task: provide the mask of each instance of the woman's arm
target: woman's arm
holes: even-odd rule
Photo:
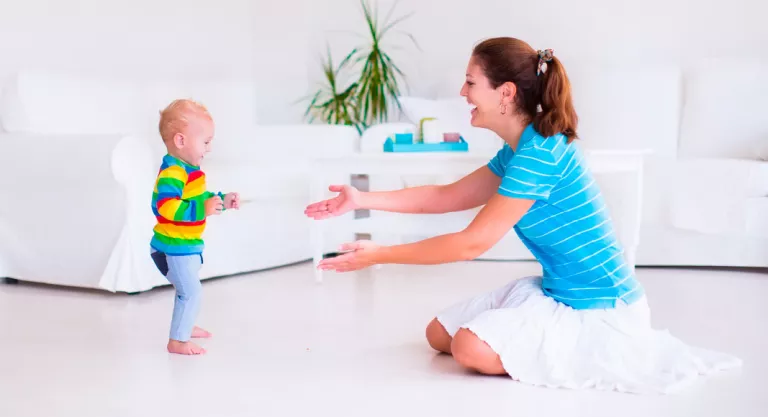
[[[505,197],[496,193],[467,227],[459,232],[435,237],[414,243],[382,248],[376,263],[417,264],[438,264],[475,259],[487,251],[506,235],[509,231],[531,207],[535,201]]]
[[[447,185],[436,185],[415,187],[394,191],[361,193],[360,200],[360,208],[401,213],[444,213],[467,210],[485,204],[497,189],[501,181],[499,177],[492,173],[487,166],[483,166],[470,174],[455,182]]]
[[[458,181],[448,185],[414,187],[396,191],[378,192],[361,192],[350,186],[331,185],[328,190],[339,193],[336,197],[311,204],[304,210],[307,216],[319,220],[341,215],[356,209],[368,209],[404,213],[443,213],[466,210],[485,204],[498,187],[502,180],[485,165]]]
[[[335,270],[341,272],[353,271],[377,264],[441,264],[474,259],[483,254],[498,242],[520,219],[534,205],[534,200],[512,198],[495,193],[466,229],[460,232],[438,236],[414,243],[387,247],[381,247],[366,241],[344,245],[341,250],[352,251],[338,257],[322,260],[318,267],[325,270]]]

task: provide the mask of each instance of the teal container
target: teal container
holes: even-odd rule
[[[412,144],[414,141],[414,137],[413,133],[397,133],[393,136],[395,136],[395,143],[398,144]]]
[[[468,144],[461,136],[458,142],[425,143],[398,143],[396,135],[395,138],[389,137],[385,142],[383,146],[384,152],[464,152],[468,151]]]

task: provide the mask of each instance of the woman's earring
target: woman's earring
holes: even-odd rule
[[[502,116],[503,115],[507,114],[506,113],[507,107],[505,104],[501,104],[500,107]]]

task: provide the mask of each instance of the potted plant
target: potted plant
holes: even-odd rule
[[[391,108],[401,109],[398,98],[401,93],[401,86],[405,81],[405,75],[385,49],[384,41],[394,34],[404,35],[419,49],[417,42],[411,34],[394,30],[396,26],[413,14],[408,14],[395,19],[391,18],[397,3],[396,1],[384,19],[380,21],[377,8],[372,7],[369,0],[360,0],[366,27],[367,43],[352,50],[337,66],[333,65],[330,48],[322,62],[324,77],[323,83],[313,95],[305,113],[310,122],[319,119],[331,124],[342,124],[355,126],[360,134],[366,128],[374,123],[387,121]],[[355,80],[345,87],[339,84],[346,73],[359,71]]]

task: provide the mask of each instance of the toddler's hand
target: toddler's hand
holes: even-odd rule
[[[205,201],[205,211],[206,217],[220,214],[223,209],[224,209],[224,205],[221,198],[216,196],[210,198]]]
[[[240,203],[240,197],[238,193],[229,193],[225,195],[224,202],[224,207],[227,209],[239,209]]]

